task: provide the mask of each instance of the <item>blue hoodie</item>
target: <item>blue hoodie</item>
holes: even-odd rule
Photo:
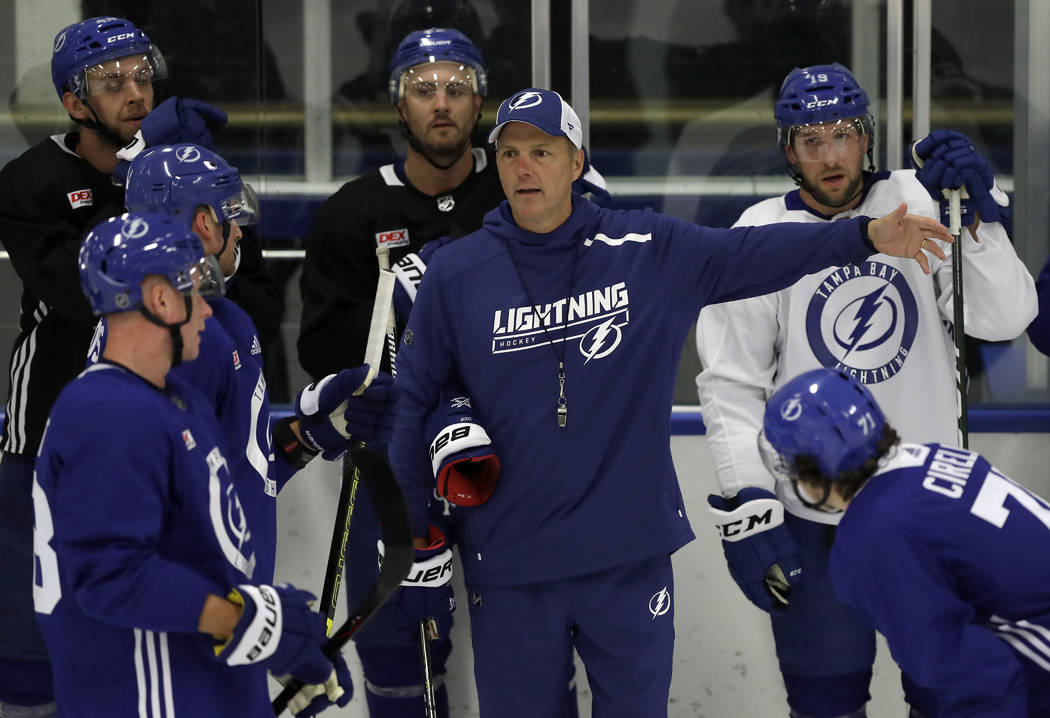
[[[861,261],[875,252],[862,237],[861,219],[825,224],[782,224],[755,228],[709,229],[646,210],[613,211],[574,196],[571,218],[550,234],[534,234],[516,226],[507,201],[486,215],[482,229],[442,248],[430,259],[396,360],[401,403],[389,457],[405,493],[416,536],[426,536],[427,506],[434,488],[423,425],[449,375],[459,375],[472,398],[475,419],[486,428],[504,470],[491,500],[480,506],[463,510],[462,556],[467,580],[477,584],[518,585],[579,576],[677,550],[693,538],[672,462],[668,432],[674,385],[684,340],[702,305],[777,291],[819,268]],[[560,429],[556,419],[559,362],[564,362],[567,426]]]

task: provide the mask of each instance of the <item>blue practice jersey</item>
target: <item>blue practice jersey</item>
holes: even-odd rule
[[[430,261],[399,350],[397,382],[402,392],[390,457],[404,488],[416,535],[424,536],[433,482],[423,425],[448,377],[460,376],[471,398],[476,420],[486,428],[504,471],[490,501],[463,512],[462,553],[467,580],[485,584],[523,584],[582,575],[678,549],[693,538],[671,460],[669,429],[674,383],[685,337],[703,304],[774,291],[823,266],[861,261],[874,251],[863,241],[858,220],[806,227],[790,224],[761,228],[709,229],[648,211],[610,211],[574,196],[572,216],[554,232],[541,236],[517,228],[506,202],[486,216],[483,229],[441,248]],[[559,361],[564,361],[567,426],[559,429],[556,418]]]
[[[181,377],[204,395],[212,404],[229,451],[230,471],[253,532],[259,557],[257,583],[272,582],[276,550],[276,495],[294,470],[286,461],[275,462],[270,427],[270,404],[264,376],[262,351],[254,324],[248,314],[230,299],[218,297],[207,300],[213,311],[201,336],[200,353],[197,359],[179,364],[169,374]]]
[[[234,302],[224,297],[208,299],[214,315],[207,320],[201,338],[199,356],[194,360],[180,363],[168,373],[180,377],[204,395],[212,405],[222,431],[231,473],[253,533],[258,554],[257,583],[272,582],[276,551],[276,495],[296,469],[285,461],[274,459],[270,426],[270,404],[264,376],[262,351],[255,327],[249,315]],[[105,350],[106,328],[104,318],[98,326],[88,354],[89,364],[97,361]]]
[[[208,401],[177,377],[170,376],[163,391],[123,368],[104,361],[89,368],[63,390],[54,407],[36,465],[34,488],[36,573],[33,593],[37,614],[53,664],[59,716],[119,718],[248,715],[264,715],[268,698],[258,668],[233,669],[214,659],[213,640],[196,629],[207,594],[224,596],[233,585],[255,581],[257,561],[254,538],[231,480],[218,425]]]
[[[895,661],[915,680],[939,692],[944,716],[993,716],[997,718],[1050,715],[1050,505],[998,471],[976,453],[935,444],[903,444],[853,500],[840,522],[831,553],[831,578],[838,594],[886,637]]]

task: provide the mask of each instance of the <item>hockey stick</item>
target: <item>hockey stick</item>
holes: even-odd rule
[[[435,619],[427,617],[420,620],[418,631],[418,637],[420,644],[420,657],[423,682],[423,693],[425,714],[426,718],[438,718],[437,704],[430,651],[429,650],[429,641],[437,638],[437,628]]]
[[[357,446],[350,450],[353,462],[373,498],[374,506],[382,528],[385,556],[382,562],[379,576],[367,595],[350,611],[347,619],[321,649],[327,657],[334,657],[345,645],[375,614],[379,608],[399,586],[410,570],[414,559],[414,549],[408,513],[394,474],[385,458],[367,447]],[[280,715],[303,686],[301,681],[292,679],[272,703],[275,715]]]
[[[953,236],[954,240],[952,252],[953,318],[953,330],[955,346],[957,423],[959,444],[964,448],[968,448],[968,409],[966,356],[963,299],[961,227],[961,200],[970,198],[964,186],[950,189],[943,189],[942,193],[949,203],[949,231]],[[915,165],[920,168],[925,164],[916,151],[917,141],[910,147]]]
[[[330,636],[345,566],[345,557],[360,478],[360,474],[352,458],[352,450],[344,454],[342,469],[342,479],[326,570],[320,600],[326,616],[326,630]],[[363,362],[369,365],[369,370],[361,386],[354,392],[355,396],[362,394],[378,374],[381,362],[383,343],[387,344],[393,370],[393,332],[392,299],[395,277],[389,268],[389,247],[383,246],[376,249],[379,271],[376,291]],[[364,443],[349,439],[348,449],[364,447]],[[345,401],[333,411],[333,416],[340,414],[346,410]]]
[[[961,238],[961,199],[967,195],[966,190],[961,187],[944,191],[949,201],[949,216],[950,224],[949,231],[954,237],[952,253],[953,315],[956,365],[957,422],[961,446],[968,449],[968,411],[966,349],[965,338],[962,269],[963,260]]]

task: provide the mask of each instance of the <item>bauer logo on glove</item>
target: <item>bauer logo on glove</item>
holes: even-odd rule
[[[449,384],[442,392],[443,400],[427,422],[428,435],[432,436],[429,452],[439,495],[452,504],[467,507],[480,505],[491,497],[500,476],[500,464],[491,444],[491,440],[484,428],[474,420],[470,399],[459,385]]]

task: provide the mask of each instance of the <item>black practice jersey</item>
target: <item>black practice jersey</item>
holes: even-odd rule
[[[23,285],[20,308],[19,333],[11,352],[9,397],[0,448],[5,452],[35,456],[48,414],[61,389],[82,371],[96,322],[80,284],[77,260],[82,235],[97,223],[123,212],[123,190],[74,152],[80,135],[73,133],[52,137],[30,148],[0,170],[0,239]]]
[[[389,245],[391,266],[409,252],[417,252],[426,242],[446,236],[459,237],[481,228],[483,215],[505,199],[497,174],[494,155],[490,151],[474,148],[475,171],[454,191],[436,196],[425,195],[410,185],[403,174],[403,163],[386,165],[344,185],[323,204],[315,217],[307,242],[301,284],[303,311],[298,344],[299,362],[315,379],[362,363],[377,283],[378,269],[375,251],[379,244]],[[384,357],[384,369],[389,371],[388,358]]]

